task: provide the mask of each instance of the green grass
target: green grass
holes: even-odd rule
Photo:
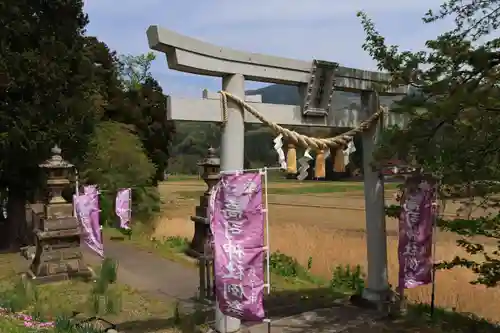
[[[300,181],[296,179],[291,179],[285,178],[283,172],[279,171],[271,170],[268,173],[268,179],[269,183],[277,183],[281,184],[285,183],[294,184],[315,184],[313,186],[354,186],[363,187],[362,181],[320,181],[310,180]],[[170,182],[193,181],[193,182],[200,181],[201,183],[202,179],[197,175],[171,175],[166,182]],[[385,188],[396,188],[398,184],[390,182],[385,183]]]
[[[283,173],[279,171],[270,170],[269,172],[268,170],[268,179],[272,182],[292,182],[295,180],[288,180],[285,178]],[[178,174],[180,175],[173,175],[169,176],[167,181],[169,182],[184,181],[198,181],[200,176],[196,175],[182,175]]]
[[[155,299],[140,293],[125,285],[114,283],[106,288],[106,292],[102,293],[102,284],[98,282],[75,280],[38,285],[34,285],[27,280],[23,282],[19,275],[23,259],[17,254],[1,254],[0,259],[0,305],[10,311],[0,316],[0,333],[32,333],[36,332],[59,333],[96,333],[102,331],[90,330],[79,330],[73,331],[69,329],[55,328],[39,329],[25,327],[23,320],[14,314],[21,313],[28,315],[38,322],[56,321],[60,324],[89,317],[96,314],[94,298],[102,294],[101,303],[105,297],[115,303],[112,308],[107,300],[107,309],[102,308],[98,309],[100,316],[113,323],[117,324],[134,322],[138,323],[153,317],[157,318],[172,315],[173,304]],[[75,312],[80,314],[72,318]],[[173,332],[171,330],[161,332]]]
[[[169,237],[165,239],[155,239],[151,237],[149,228],[138,222],[134,227],[133,231],[129,237],[124,235],[118,230],[114,228],[109,228],[107,227],[103,228],[103,234],[105,238],[116,241],[122,241],[141,249],[152,252],[166,259],[190,266],[196,265],[194,260],[188,260],[188,257],[183,254],[189,245],[190,240],[180,237]]]
[[[284,188],[269,188],[268,191],[269,194],[311,194],[334,193],[338,193],[354,191],[361,191],[365,188],[361,185],[351,185],[343,186],[339,185],[333,186],[324,185],[320,186],[314,185],[316,186],[307,186]]]
[[[361,185],[346,185],[326,183],[316,185],[312,186],[303,186],[284,188],[268,188],[268,194],[285,195],[290,195],[297,194],[295,195],[316,194],[341,193],[345,193],[355,191],[363,191],[364,187]],[[184,198],[198,198],[203,195],[203,191],[176,191],[175,193]],[[396,189],[398,184],[391,183],[385,186],[386,189]]]
[[[167,182],[186,181],[198,181],[199,179],[198,175],[170,175],[167,180]]]

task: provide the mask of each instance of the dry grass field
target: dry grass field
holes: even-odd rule
[[[300,263],[306,265],[309,257],[313,257],[312,273],[328,279],[337,265],[345,264],[366,266],[365,212],[363,194],[359,183],[294,183],[290,184],[278,182],[269,184],[270,226],[271,247],[273,251],[278,250],[298,259]],[[469,284],[474,275],[464,269],[455,269],[450,271],[441,271],[437,272],[436,301],[438,306],[463,312],[471,313],[500,323],[500,289],[490,289]],[[190,238],[193,234],[193,224],[188,217],[194,214],[194,209],[198,202],[197,196],[206,188],[201,181],[189,180],[162,183],[161,187],[165,205],[164,214],[157,224],[155,237],[182,236]],[[398,268],[397,255],[397,220],[387,219],[389,256],[388,254],[390,283],[396,285]],[[437,248],[436,255],[438,260],[448,259],[464,254],[455,244],[456,236],[439,231],[437,238]],[[430,299],[430,287],[422,287],[407,291],[409,298],[414,301],[428,303]],[[448,204],[445,214],[453,215],[458,205]],[[327,190],[323,186],[342,186],[341,190]],[[392,201],[393,190],[386,190],[387,201]],[[313,186],[323,188],[318,190],[310,188]]]

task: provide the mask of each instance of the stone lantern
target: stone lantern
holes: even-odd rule
[[[50,208],[54,207],[61,208],[60,204],[67,204],[67,201],[62,196],[63,189],[70,184],[70,174],[74,169],[74,165],[63,159],[61,155],[61,150],[57,145],[50,150],[52,154],[51,158],[38,165],[46,173],[47,179],[46,186],[47,184],[47,191],[44,203],[46,204],[46,208]],[[46,214],[51,215],[52,212],[45,211]]]
[[[203,168],[202,178],[205,182],[207,186],[206,190],[200,198],[200,202],[195,211],[196,216],[191,216],[191,220],[195,223],[194,234],[190,247],[187,251],[187,254],[193,257],[197,258],[204,254],[206,244],[209,239],[210,233],[210,228],[207,216],[207,211],[211,189],[216,185],[220,177],[220,158],[216,156],[214,148],[209,148],[207,156],[198,163],[198,166]]]
[[[46,282],[64,280],[74,276],[90,277],[92,273],[84,263],[80,247],[81,229],[77,219],[73,215],[73,204],[66,201],[62,196],[63,189],[70,184],[69,175],[74,166],[61,157],[61,149],[56,146],[51,150],[52,157],[38,165],[47,174],[46,195],[43,204],[43,213],[33,215],[35,245],[34,254],[30,256],[33,261],[28,272],[29,276],[37,281]]]

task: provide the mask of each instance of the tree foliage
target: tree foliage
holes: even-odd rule
[[[129,124],[133,127],[145,147],[148,156],[157,168],[153,178],[155,182],[163,179],[168,163],[169,153],[172,137],[175,132],[175,128],[172,122],[168,122],[166,118],[167,100],[160,85],[152,76],[150,70],[152,61],[156,58],[152,52],[147,54],[136,56],[128,55],[119,57],[119,68],[120,74],[125,86],[122,103],[118,109],[120,113],[115,113],[112,119]]]
[[[151,187],[151,182],[158,177],[154,167],[163,172],[166,166],[172,128],[165,120],[166,98],[159,85],[151,76],[150,65],[154,55],[119,57],[106,44],[94,37],[84,35],[88,20],[83,10],[83,0],[30,1],[22,0],[17,2],[0,2],[0,19],[2,26],[0,37],[0,192],[8,194],[8,223],[1,223],[0,235],[9,238],[0,242],[11,247],[20,238],[25,220],[25,204],[42,184],[38,164],[50,155],[50,148],[56,144],[62,147],[64,157],[85,170],[84,174],[103,188],[111,190],[128,185],[141,188],[135,192],[136,214],[147,216],[159,207],[158,193]],[[116,129],[116,135],[130,144],[130,152],[109,133]]]
[[[153,163],[148,159],[140,140],[126,125],[116,122],[102,122],[96,128],[95,135],[90,143],[81,172],[83,182],[90,184],[98,184],[101,190],[102,218],[109,221],[114,221],[113,204],[115,194],[119,188],[132,188],[132,199],[134,220],[147,219],[159,210],[159,198],[157,189],[153,186],[152,181],[155,171]]]
[[[175,132],[174,124],[166,119],[167,98],[163,93],[162,89],[158,82],[152,78],[147,78],[145,82],[141,84],[140,88],[136,90],[129,90],[126,94],[126,100],[133,109],[130,114],[133,118],[131,122],[135,127],[136,133],[141,139],[148,156],[155,166],[155,173],[153,179],[156,182],[163,179],[168,163],[170,146],[172,137]]]
[[[95,103],[94,106],[99,114],[102,116],[101,120],[105,120],[112,119],[123,112],[122,107],[122,101],[124,97],[123,84],[119,72],[120,64],[116,52],[110,50],[106,44],[95,37],[87,36],[85,39],[85,52],[95,65],[94,75],[99,95],[98,103]]]
[[[454,35],[473,40],[477,40],[497,30],[500,24],[498,19],[500,15],[500,1],[496,0],[446,0],[437,11],[429,10],[424,17],[423,22],[430,23],[447,18],[452,18],[455,23],[455,28],[450,33]]]
[[[125,86],[129,90],[136,90],[140,89],[142,84],[148,80],[153,78],[151,71],[152,62],[157,58],[153,52],[149,52],[146,54],[142,54],[137,56],[131,55],[122,55],[119,57],[120,69],[120,74]]]
[[[96,67],[84,51],[85,41],[83,34],[88,19],[82,10],[83,1],[29,1],[25,0],[1,5],[0,18],[2,25],[2,40],[0,47],[0,179],[12,188],[23,187],[33,183],[37,174],[37,164],[49,155],[51,146],[57,143],[64,146],[66,153],[78,154],[84,151],[94,125],[99,116],[93,106],[99,99],[98,84],[94,75]]]
[[[96,64],[87,51],[84,30],[88,20],[82,9],[84,1],[34,1],[23,0],[15,2],[0,2],[0,21],[2,25],[0,40],[0,186],[2,191],[8,190],[8,198],[7,209],[9,218],[1,233],[9,239],[2,244],[13,248],[20,240],[19,234],[21,227],[25,222],[25,202],[39,185],[40,171],[37,165],[50,154],[50,148],[55,144],[62,146],[66,156],[70,158],[82,155],[93,132],[94,126],[100,117],[99,106],[102,102]]]
[[[468,211],[465,218],[441,221],[441,227],[462,236],[457,244],[469,253],[480,257],[456,258],[450,262],[443,262],[441,267],[450,268],[462,265],[473,270],[478,275],[474,283],[495,286],[500,280],[500,262],[499,249],[500,231],[497,195],[500,189],[499,153],[500,149],[500,91],[498,86],[500,58],[498,50],[500,39],[491,37],[490,33],[498,28],[499,2],[471,0],[467,1],[449,0],[443,4],[438,12],[430,10],[422,20],[429,24],[448,17],[455,20],[455,28],[426,42],[426,50],[417,52],[403,51],[394,45],[387,45],[385,39],[376,30],[374,23],[363,13],[359,13],[367,36],[364,47],[378,63],[380,69],[392,73],[392,85],[408,84],[413,87],[413,93],[402,100],[392,111],[404,113],[411,120],[405,129],[393,128],[386,132],[377,155],[378,160],[390,159],[394,154],[405,154],[426,171],[435,174],[441,181],[441,196],[443,200],[459,197],[465,198]],[[478,218],[471,213],[477,208],[487,208],[488,213]],[[478,242],[477,235],[485,236],[494,241]]]

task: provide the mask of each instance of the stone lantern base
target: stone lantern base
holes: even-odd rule
[[[77,219],[72,217],[54,219],[44,221],[45,227],[58,225],[60,228],[45,231],[39,230],[35,230],[35,240],[34,253],[31,254],[32,259],[32,263],[27,273],[28,277],[37,282],[43,283],[59,281],[77,277],[88,279],[93,278],[93,273],[85,264],[83,260],[83,255],[80,246],[80,240],[81,234]]]
[[[194,234],[190,246],[186,251],[186,254],[194,258],[198,258],[204,254],[205,249],[205,244],[208,238],[209,232],[210,234],[207,218],[199,216],[191,216],[190,218],[194,223]]]

